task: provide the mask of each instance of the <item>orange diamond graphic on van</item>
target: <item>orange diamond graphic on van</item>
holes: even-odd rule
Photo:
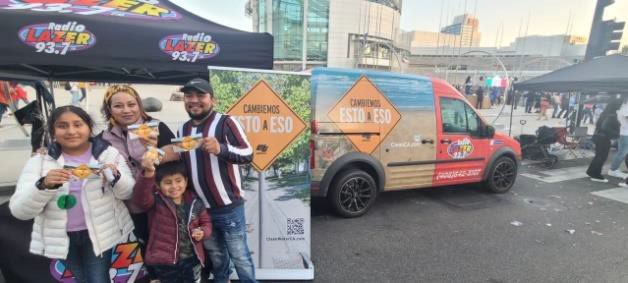
[[[371,154],[379,145],[396,125],[402,116],[388,99],[366,76],[362,76],[347,92],[331,110],[327,115],[345,135],[351,142],[358,151]]]
[[[288,105],[263,79],[256,84],[232,106],[228,113],[238,119],[243,127],[245,132],[254,151],[252,164],[257,170],[262,171],[266,170],[293,141],[306,129],[307,125]]]

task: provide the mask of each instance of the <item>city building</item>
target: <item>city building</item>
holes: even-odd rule
[[[455,35],[460,37],[460,41],[458,45],[464,47],[475,47],[479,46],[480,42],[479,20],[475,17],[471,15],[467,14],[463,14],[455,17],[452,24],[441,29],[441,33]]]
[[[583,36],[565,35],[552,35],[546,36],[535,35],[531,36],[528,36],[516,38],[514,42],[510,44],[510,48],[523,55],[539,55],[549,57],[557,56],[576,57],[584,57],[587,46],[587,38]]]
[[[246,14],[252,18],[254,32],[268,32],[274,35],[274,47],[275,69],[295,71],[314,67],[319,66],[355,68],[365,68],[401,71],[408,62],[410,43],[400,30],[400,23],[402,0],[248,0],[246,7]]]
[[[621,54],[626,55],[628,55],[628,45],[624,45],[626,46],[623,46],[621,53]]]
[[[414,55],[418,54],[422,55],[426,54],[439,55],[458,53],[462,50],[469,50],[479,48],[481,38],[481,34],[479,30],[479,20],[473,16],[466,14],[455,17],[452,24],[443,28],[441,32],[421,31],[414,31],[404,32],[403,36],[410,42],[410,53]]]

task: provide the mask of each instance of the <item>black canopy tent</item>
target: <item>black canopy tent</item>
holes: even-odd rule
[[[595,95],[601,93],[620,94],[624,94],[628,93],[628,56],[617,54],[598,58],[585,62],[573,65],[518,83],[514,84],[514,89],[518,91],[558,92],[565,93],[569,93],[569,98],[574,93],[582,94],[586,93]],[[578,111],[576,117],[576,125],[579,125],[581,118],[582,103],[579,103]],[[511,109],[509,135],[512,129],[512,123],[514,108],[514,103]],[[565,120],[567,127],[571,127],[567,119]]]
[[[237,30],[208,21],[189,12],[168,1],[115,1],[93,0],[37,1],[0,0],[0,72],[23,76],[41,77],[54,80],[98,81],[170,84],[180,84],[193,77],[206,77],[208,73],[207,66],[219,66],[264,69],[272,69],[273,51],[273,37],[266,33],[250,33]]]
[[[608,93],[617,93],[628,92],[628,56],[618,55],[612,55],[594,59],[589,61],[566,67],[544,75],[530,79],[514,85],[516,90],[525,91],[570,92],[593,93],[607,92]]]

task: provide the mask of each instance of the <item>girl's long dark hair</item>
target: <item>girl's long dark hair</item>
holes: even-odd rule
[[[90,137],[93,135],[94,122],[90,115],[84,110],[82,108],[70,105],[67,105],[54,109],[51,114],[48,123],[48,130],[51,136],[54,137],[54,130],[55,124],[61,115],[65,113],[70,112],[76,115],[87,124],[90,130]]]

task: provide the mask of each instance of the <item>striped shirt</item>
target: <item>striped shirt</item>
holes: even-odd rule
[[[242,126],[231,116],[213,111],[201,124],[193,125],[191,120],[185,123],[177,132],[178,138],[202,133],[203,137],[215,137],[220,145],[220,153],[216,155],[205,152],[200,147],[192,151],[181,153],[182,159],[185,163],[191,180],[190,184],[207,208],[215,209],[226,207],[234,207],[240,205],[244,202],[244,195],[239,168],[239,164],[249,164],[253,158],[253,151]]]

